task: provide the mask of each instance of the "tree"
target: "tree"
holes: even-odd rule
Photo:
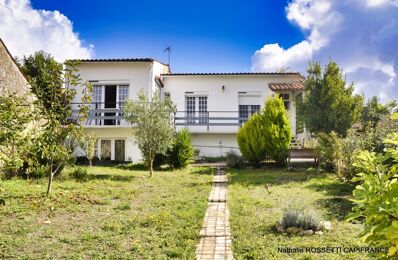
[[[191,135],[188,129],[184,128],[179,132],[175,134],[171,148],[167,151],[167,156],[166,154],[167,159],[169,162],[169,164],[175,168],[183,168],[187,166],[189,162],[190,159],[192,159],[193,153],[193,148],[191,144]]]
[[[352,124],[358,121],[363,104],[363,98],[358,95],[353,96],[353,84],[346,86],[346,82],[343,76],[342,71],[335,62],[331,61],[326,65],[323,73],[319,62],[310,62],[309,66],[307,70],[308,74],[304,82],[305,88],[305,95],[302,102],[298,102],[298,112],[310,132],[315,133],[323,132],[327,133],[336,132],[338,135],[345,136]]]
[[[86,156],[89,162],[89,166],[92,166],[93,164],[93,160],[95,156],[95,147],[97,143],[97,136],[93,133],[88,133],[90,134],[85,134],[83,142],[79,145],[85,149]]]
[[[0,166],[9,176],[14,177],[17,175],[18,171],[23,165],[24,160],[23,159],[27,150],[28,134],[28,125],[32,119],[32,106],[26,104],[25,99],[16,95],[11,95],[7,96],[0,96]]]
[[[364,227],[364,231],[360,234],[363,240],[373,246],[380,246],[389,248],[388,256],[392,256],[394,260],[398,254],[398,202],[397,198],[398,188],[398,177],[397,173],[398,163],[398,132],[390,135],[385,139],[386,149],[381,153],[377,153],[366,151],[362,151],[356,156],[354,165],[360,172],[351,180],[358,184],[353,192],[353,198],[352,200],[355,204],[349,217],[348,220],[359,219],[363,219]],[[386,258],[385,254],[382,258]]]
[[[257,112],[248,119],[242,126],[239,130],[237,135],[237,139],[240,151],[245,159],[252,163],[257,167],[261,164],[261,163],[266,157],[266,141],[263,135],[262,129],[263,125],[263,121],[259,112]]]
[[[130,122],[133,126],[136,142],[148,166],[151,178],[153,174],[153,163],[156,154],[165,154],[172,145],[173,137],[175,131],[173,124],[173,115],[175,111],[175,108],[170,99],[160,100],[159,93],[155,91],[151,101],[142,89],[138,94],[138,99],[134,101],[127,101],[124,110],[126,120]]]
[[[379,102],[378,97],[374,96],[369,100],[368,100],[366,104],[363,108],[361,115],[361,122],[364,128],[372,128],[376,127],[379,122],[385,117],[390,114],[391,114],[392,109],[396,106],[396,102],[391,102],[384,105],[380,103]]]
[[[266,101],[264,107],[262,111],[263,125],[264,123],[262,130],[265,141],[265,145],[266,153],[275,161],[279,164],[284,164],[288,156],[288,152],[289,146],[291,142],[292,136],[292,132],[291,125],[286,112],[282,98],[276,97],[269,97]]]
[[[27,76],[32,88],[32,91],[37,97],[35,104],[38,110],[38,120],[42,121],[40,132],[40,136],[35,139],[35,154],[44,159],[40,162],[48,169],[49,180],[47,190],[47,194],[51,193],[53,177],[60,172],[66,161],[72,157],[72,147],[71,143],[83,136],[83,128],[77,121],[71,119],[72,113],[71,103],[78,92],[69,86],[79,86],[82,90],[82,103],[76,116],[79,120],[84,121],[87,117],[89,109],[88,103],[91,101],[92,85],[88,82],[82,82],[75,68],[76,62],[70,61],[66,62],[67,68],[63,70],[62,65],[56,62],[52,56],[41,51],[36,53],[31,56],[22,58],[22,69]]]
[[[242,154],[245,159],[257,166],[269,156],[279,164],[284,164],[288,155],[288,150],[292,136],[292,130],[282,99],[278,97],[269,97],[266,101],[262,110],[256,113],[248,119],[248,121],[242,125],[238,132],[237,138],[239,147]]]

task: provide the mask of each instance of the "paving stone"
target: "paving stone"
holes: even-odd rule
[[[202,228],[200,232],[201,238],[196,250],[196,258],[199,259],[228,259],[226,260],[234,259],[231,247],[231,237],[229,221],[229,211],[227,205],[227,179],[224,168],[217,168],[213,181],[213,188],[210,193],[208,207],[206,211]]]

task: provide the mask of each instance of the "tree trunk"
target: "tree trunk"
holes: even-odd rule
[[[52,185],[53,175],[54,175],[52,171],[51,170],[48,183],[47,194],[48,196],[51,192]]]
[[[154,159],[152,156],[150,159],[150,177],[154,176],[153,175],[153,163]]]
[[[92,167],[92,159],[89,159],[89,166]]]

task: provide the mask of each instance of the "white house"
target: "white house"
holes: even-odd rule
[[[119,161],[139,161],[141,157],[140,152],[134,142],[134,134],[132,128],[123,118],[123,105],[126,100],[136,98],[138,91],[144,89],[151,95],[158,89],[162,98],[170,98],[177,106],[175,121],[177,130],[185,127],[189,129],[192,134],[192,142],[195,148],[200,150],[201,155],[214,157],[223,155],[228,151],[232,149],[238,150],[236,135],[240,126],[248,117],[261,108],[267,97],[276,94],[281,95],[284,100],[292,126],[294,136],[296,140],[303,140],[306,136],[302,124],[296,121],[295,99],[303,96],[302,76],[297,73],[171,73],[169,66],[152,59],[103,59],[81,60],[77,68],[83,80],[90,81],[94,87],[92,106],[89,119],[84,123],[85,131],[94,133],[98,138],[97,152],[99,157]],[[73,110],[78,108],[81,96],[77,95],[73,105]]]

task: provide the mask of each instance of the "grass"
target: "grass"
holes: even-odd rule
[[[232,170],[228,172],[229,182],[228,190],[231,228],[232,232],[234,255],[236,259],[286,259],[290,258],[297,259],[363,259],[367,255],[351,253],[332,254],[328,253],[324,254],[311,253],[287,254],[278,252],[278,247],[300,248],[311,247],[355,247],[364,246],[357,237],[363,225],[348,223],[343,220],[352,207],[350,200],[353,187],[350,183],[342,183],[331,174],[313,175],[303,172],[290,172],[280,169],[246,169],[244,170]],[[321,236],[317,235],[308,236],[283,234],[275,231],[275,224],[282,218],[282,210],[291,199],[296,200],[314,210],[324,219],[332,222],[333,229]],[[271,184],[270,193],[266,189],[266,184]]]
[[[212,171],[205,168],[190,168],[186,170],[170,172],[170,171],[155,172],[154,177],[149,178],[147,171],[132,171],[110,167],[91,167],[89,171],[89,180],[85,182],[76,181],[65,177],[55,180],[51,197],[45,196],[46,179],[31,181],[16,179],[3,181],[1,194],[7,204],[0,207],[0,258],[42,259],[46,258],[59,259],[101,258],[112,259],[168,259],[173,258],[192,259],[195,255],[195,248],[199,238],[199,233],[207,204],[207,197],[211,188]]]

